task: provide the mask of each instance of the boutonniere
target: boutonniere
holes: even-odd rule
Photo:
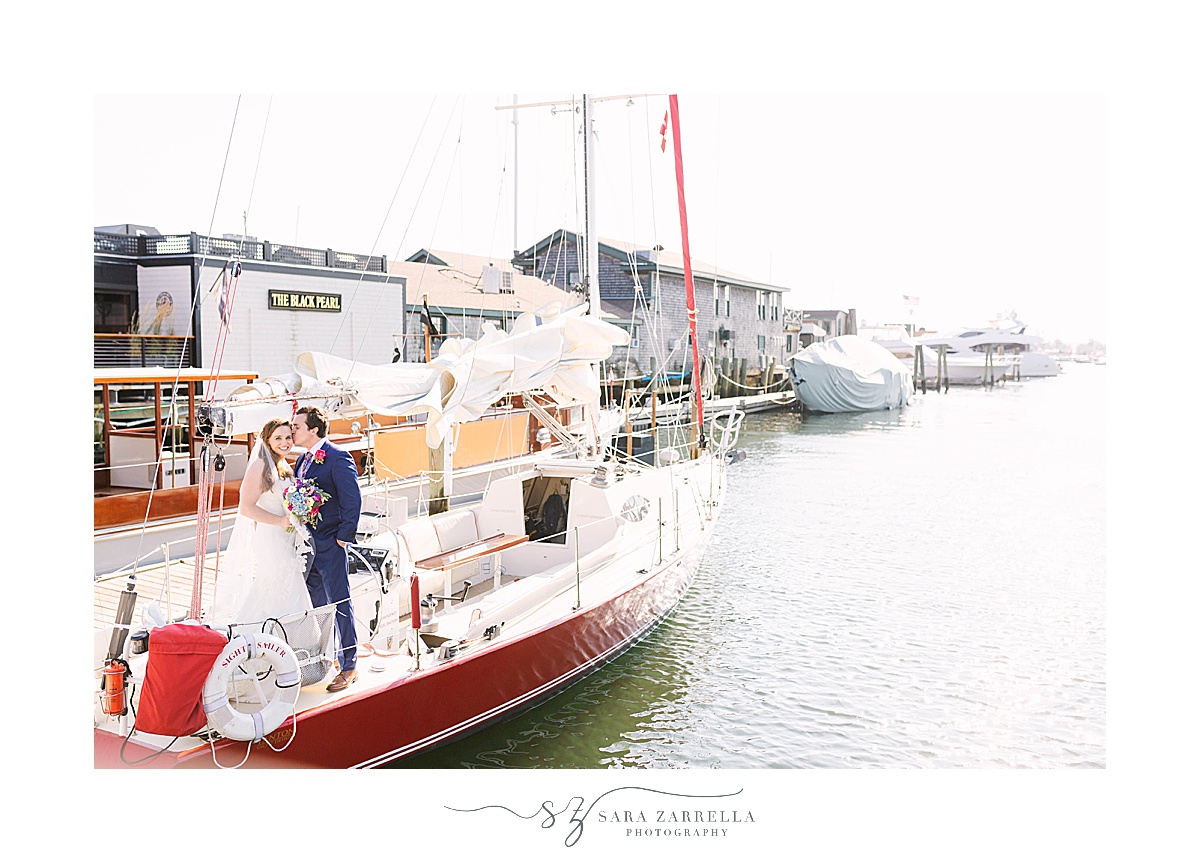
[[[318,464],[323,464],[325,457],[325,452],[323,448],[315,451],[313,455],[313,461]]]

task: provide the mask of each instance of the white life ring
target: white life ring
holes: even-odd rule
[[[231,639],[223,653],[216,659],[202,690],[202,704],[210,726],[225,737],[236,740],[258,741],[281,725],[292,713],[299,696],[301,677],[299,662],[295,653],[285,641],[267,634],[256,633],[249,635],[240,634]],[[262,659],[271,666],[275,675],[267,703],[257,712],[248,713],[235,710],[229,703],[228,686],[237,667],[252,659]]]

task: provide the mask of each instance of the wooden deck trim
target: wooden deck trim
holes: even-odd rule
[[[153,492],[153,501],[149,490],[94,498],[94,530],[106,528],[140,524],[144,519],[155,520],[196,514],[198,510],[199,485],[191,485],[172,489],[159,489]],[[239,501],[241,479],[225,481],[223,504],[226,509],[236,507]],[[214,508],[220,507],[222,500],[221,485],[217,484],[213,488],[212,500]],[[147,504],[151,510],[147,517]]]
[[[415,562],[413,567],[427,571],[440,571],[462,565],[529,541],[529,536],[524,534],[519,535],[497,534]]]

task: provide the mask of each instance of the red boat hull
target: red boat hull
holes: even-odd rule
[[[245,757],[245,767],[282,768],[344,768],[381,766],[444,744],[536,706],[621,654],[663,619],[685,592],[699,564],[705,542],[698,543],[683,554],[669,559],[624,592],[527,634],[507,639],[403,679],[382,690],[365,690],[296,716],[295,730],[290,720],[248,749],[245,742],[219,740],[214,753],[224,767],[237,766]],[[209,744],[201,742],[192,750],[149,757],[153,751],[127,743],[110,732],[95,730],[95,767],[216,767]]]

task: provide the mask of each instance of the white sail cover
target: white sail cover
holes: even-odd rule
[[[907,404],[912,388],[912,375],[907,366],[876,342],[854,335],[845,335],[820,343],[816,343],[794,355],[789,362],[789,370],[797,396],[808,410],[822,412],[844,412],[873,410],[897,407]]]
[[[370,365],[322,353],[308,352],[298,355],[293,374],[271,377],[235,389],[225,400],[227,433],[242,434],[254,431],[274,414],[289,415],[296,404],[319,405],[332,414],[348,418],[373,413],[391,416],[426,414],[427,444],[436,448],[453,424],[478,419],[490,406],[508,395],[537,390],[547,394],[559,404],[590,402],[598,408],[600,384],[595,364],[609,358],[614,347],[628,344],[628,332],[587,314],[583,305],[565,311],[556,303],[520,315],[509,334],[488,322],[480,339],[448,338],[442,343],[437,357],[427,364],[401,363]]]

